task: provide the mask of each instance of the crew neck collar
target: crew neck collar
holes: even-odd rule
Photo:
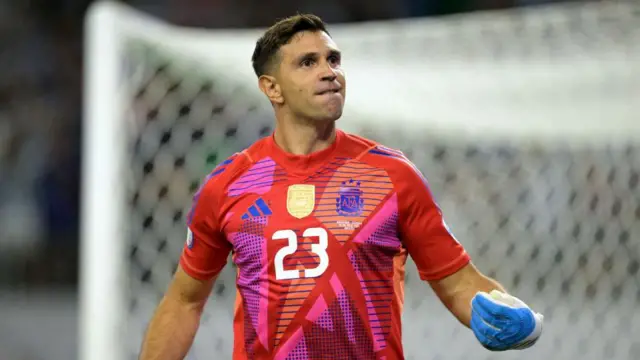
[[[275,131],[267,140],[267,145],[271,157],[279,164],[284,167],[287,172],[291,174],[305,175],[311,173],[324,163],[331,158],[339,147],[345,134],[336,128],[336,135],[332,144],[327,148],[305,155],[297,155],[287,152],[278,145],[275,140]]]

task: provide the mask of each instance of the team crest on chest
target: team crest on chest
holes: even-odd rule
[[[362,214],[364,206],[363,192],[360,188],[360,181],[356,182],[352,179],[348,181],[343,181],[339,191],[339,195],[336,199],[336,210],[339,215],[344,216],[359,216]]]
[[[287,212],[294,217],[301,219],[309,215],[313,212],[315,205],[315,186],[306,184],[297,184],[295,185],[290,185],[288,189],[286,206],[287,204]]]

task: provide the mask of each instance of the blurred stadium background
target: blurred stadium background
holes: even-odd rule
[[[170,278],[184,239],[183,215],[200,180],[220,160],[271,131],[268,105],[255,92],[252,80],[241,74],[249,69],[251,42],[257,32],[244,28],[260,28],[295,12],[314,12],[336,27],[334,36],[344,51],[350,90],[344,127],[404,150],[426,174],[456,236],[468,248],[476,263],[545,315],[548,327],[538,346],[524,353],[492,354],[485,351],[449,315],[408,267],[404,338],[408,359],[640,359],[640,139],[640,97],[640,2],[634,1],[466,0],[325,0],[321,1],[139,0],[127,4],[167,22],[204,29],[237,29],[237,46],[224,45],[226,59],[246,50],[236,68],[216,68],[215,49],[178,54],[160,38],[155,41],[128,38],[125,53],[128,114],[131,124],[128,170],[121,183],[127,190],[128,217],[127,264],[131,352],[138,346],[142,329]],[[84,17],[90,0],[1,1],[0,8],[1,53],[0,106],[0,360],[65,360],[78,358],[78,278],[80,183]],[[198,358],[229,358],[234,274],[229,266],[217,284],[194,349]]]

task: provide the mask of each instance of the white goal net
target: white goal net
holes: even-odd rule
[[[455,321],[417,276],[412,264],[407,272],[403,340],[407,359],[488,360],[637,359],[640,353],[640,79],[640,4],[601,2],[484,13],[434,19],[421,19],[332,26],[330,32],[343,51],[348,84],[347,106],[339,127],[402,149],[426,175],[452,229],[481,270],[502,282],[507,288],[546,316],[543,337],[534,348],[521,352],[490,353],[477,344],[472,334]],[[212,31],[173,27],[113,3],[100,3],[88,15],[82,242],[81,359],[134,360],[147,324],[174,271],[186,236],[184,217],[200,181],[220,161],[272,131],[272,114],[268,102],[259,94],[249,61],[259,30]],[[236,272],[230,264],[217,281],[189,359],[231,359],[232,322]]]

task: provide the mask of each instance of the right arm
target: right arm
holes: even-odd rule
[[[187,240],[180,259],[180,264],[169,287],[159,305],[149,325],[141,350],[140,360],[182,360],[188,352],[194,339],[205,303],[211,291],[216,278],[225,265],[232,248],[220,228],[219,220],[217,215],[221,202],[216,194],[216,187],[220,186],[210,176],[195,196],[193,205],[187,220],[188,229]]]
[[[173,360],[184,359],[191,346],[196,333],[204,306],[214,283],[214,279],[206,280],[199,280],[189,276],[180,265],[168,289],[160,303],[150,323],[143,343],[140,360]]]

